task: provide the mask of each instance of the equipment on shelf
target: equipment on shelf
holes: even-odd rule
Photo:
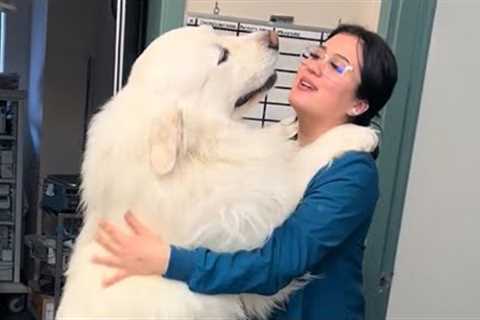
[[[47,210],[53,212],[77,212],[80,199],[79,193],[80,179],[79,175],[48,175],[43,182],[42,207]]]

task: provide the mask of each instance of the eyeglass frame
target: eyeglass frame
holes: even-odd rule
[[[318,46],[309,46],[304,49],[300,55],[301,63],[304,63],[304,60],[313,59],[314,61],[318,61],[322,62],[326,64],[332,62],[333,56],[346,62],[345,68],[340,74],[336,66],[331,65],[335,70],[336,74],[342,77],[349,72],[353,72],[354,69],[350,62],[345,58],[337,54],[329,55],[325,46],[322,45]],[[318,53],[316,58],[312,56],[313,51],[317,51],[320,50],[324,53],[321,59]]]

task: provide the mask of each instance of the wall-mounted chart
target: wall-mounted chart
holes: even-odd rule
[[[268,30],[274,30],[278,33],[280,40],[280,54],[277,69],[278,80],[274,87],[260,100],[257,107],[252,109],[244,118],[250,125],[257,127],[262,127],[269,124],[294,115],[294,112],[288,101],[288,94],[296,72],[300,60],[300,56],[305,47],[316,45],[320,45],[327,37],[330,30],[305,26],[301,26],[292,24],[284,24],[272,23],[264,21],[221,16],[191,13],[186,16],[185,24],[190,26],[211,25],[218,33],[223,34],[240,36],[240,35],[257,31]]]

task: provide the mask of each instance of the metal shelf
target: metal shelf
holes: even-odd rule
[[[26,92],[22,90],[8,90],[0,89],[0,99],[7,100],[24,100],[26,96]]]
[[[54,249],[56,248],[55,238],[53,237],[49,237],[45,235],[38,235],[34,234],[32,235],[28,235],[24,237],[25,243],[26,246],[31,248],[35,244],[39,244],[43,246],[44,247]]]
[[[17,282],[0,282],[0,294],[7,293],[21,294],[25,294],[30,292],[29,288],[21,283]]]
[[[0,3],[0,9],[11,10],[9,11],[14,11],[16,10],[16,6],[8,3],[2,3],[4,2]]]
[[[0,180],[1,184],[9,184],[10,191],[8,196],[11,203],[8,209],[2,209],[2,218],[4,215],[11,216],[11,220],[1,220],[0,225],[7,226],[12,235],[12,247],[9,246],[12,251],[12,261],[0,263],[0,266],[11,267],[11,281],[4,281],[0,282],[0,292],[5,293],[25,293],[29,291],[26,286],[20,283],[20,272],[22,261],[23,237],[22,233],[23,211],[22,189],[23,171],[23,148],[24,116],[26,92],[19,90],[4,90],[0,89],[0,101],[6,101],[6,105],[10,108],[8,122],[8,131],[3,131],[0,135],[0,141],[7,145],[12,154],[8,163],[13,166],[14,176],[5,174]]]
[[[67,247],[64,241],[65,239],[63,231],[67,220],[74,220],[83,219],[83,215],[81,213],[69,212],[56,212],[43,207],[42,212],[56,218],[56,231],[55,235],[33,235],[25,236],[25,244],[29,247],[35,246],[35,243],[39,244],[46,248],[55,250],[54,253],[55,254],[54,263],[48,263],[52,261],[45,257],[33,256],[38,263],[37,273],[43,275],[53,276],[54,291],[53,292],[55,309],[57,307],[59,302],[63,284],[65,268],[65,264],[71,253],[72,247]]]
[[[83,219],[83,215],[81,213],[67,212],[59,212],[59,213],[51,211],[52,210],[43,209],[47,214],[58,217],[62,217],[62,219]]]
[[[17,140],[15,139],[17,138],[12,135],[0,135],[0,140],[8,140],[12,141]]]

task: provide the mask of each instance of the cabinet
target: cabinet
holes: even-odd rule
[[[27,287],[20,282],[20,273],[22,257],[23,209],[22,203],[23,155],[23,113],[25,105],[25,92],[14,90],[0,90],[0,293],[20,294],[28,292]]]

